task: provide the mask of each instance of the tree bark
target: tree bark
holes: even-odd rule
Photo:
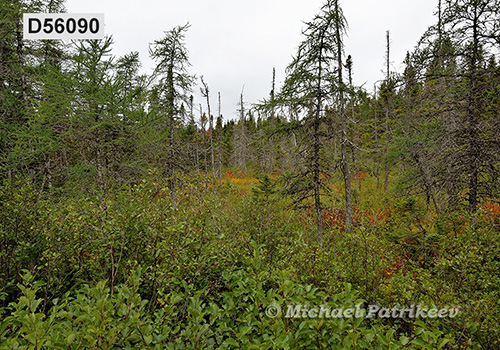
[[[213,116],[211,113],[210,103],[209,90],[208,86],[203,79],[202,75],[201,80],[203,86],[202,93],[203,95],[206,99],[208,116],[209,126],[209,135],[210,151],[210,155],[212,171],[212,175],[216,180],[216,172],[214,152],[213,134],[214,130],[213,125]],[[217,189],[215,184],[214,188]]]
[[[345,197],[345,203],[346,207],[345,214],[345,232],[351,232],[353,215],[352,201],[351,180],[347,150],[347,116],[345,112],[344,89],[343,77],[342,73],[343,67],[342,48],[342,44],[339,25],[336,26],[337,46],[338,75],[339,93],[339,109],[341,125],[341,167],[344,179]],[[335,7],[336,17],[339,17],[338,1],[335,1]]]
[[[317,236],[320,247],[323,247],[323,228],[322,207],[320,190],[321,192],[320,165],[320,156],[321,142],[319,133],[320,129],[321,110],[323,101],[322,90],[322,59],[324,47],[324,31],[321,36],[319,51],[319,61],[317,85],[316,98],[316,104],[314,112],[312,162],[313,186],[313,197],[317,223]]]
[[[167,70],[167,94],[166,98],[167,108],[168,130],[167,173],[167,179],[172,205],[174,208],[177,202],[176,189],[175,166],[174,133],[175,102],[174,72],[174,55],[172,55]],[[175,52],[175,46],[172,51]]]
[[[387,86],[386,109],[385,132],[386,137],[385,146],[385,151],[386,157],[388,153],[389,137],[389,127],[390,107],[389,88],[391,88],[390,77],[390,33],[388,30],[386,33],[387,48],[386,55],[386,82]],[[389,166],[386,158],[384,169],[384,191],[387,191],[388,187],[389,177]]]

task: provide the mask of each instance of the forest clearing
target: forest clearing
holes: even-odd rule
[[[383,75],[372,91],[352,83],[357,61],[343,49],[348,26],[339,0],[326,0],[315,17],[304,23],[302,39],[292,57],[282,84],[277,82],[274,68],[270,77],[269,94],[256,103],[246,103],[243,89],[236,107],[237,118],[225,119],[221,112],[221,94],[211,90],[209,79],[190,74],[188,23],[174,26],[149,45],[149,55],[155,66],[151,74],[142,73],[138,52],[115,57],[112,35],[99,40],[23,40],[23,13],[65,13],[64,0],[16,0],[0,2],[0,349],[500,349],[500,0],[436,0],[436,20],[406,56],[402,73],[392,71],[390,31],[385,32],[386,46]],[[203,99],[195,100],[194,91],[199,91]]]

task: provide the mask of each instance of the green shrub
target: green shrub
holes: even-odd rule
[[[335,294],[329,295],[309,285],[302,285],[293,281],[287,272],[272,274],[263,269],[260,250],[256,248],[247,268],[227,273],[223,275],[226,291],[216,298],[212,298],[206,290],[197,290],[190,293],[175,293],[161,294],[157,301],[162,305],[153,314],[147,313],[147,302],[139,294],[141,269],[133,271],[128,283],[117,286],[111,291],[103,280],[92,287],[84,285],[73,294],[67,293],[59,300],[54,300],[50,309],[45,313],[38,311],[42,300],[36,296],[42,284],[33,281],[33,276],[27,271],[23,277],[23,283],[18,285],[23,295],[10,306],[10,314],[0,322],[0,349],[69,349],[73,348],[100,349],[282,349],[400,349],[440,349],[452,338],[435,329],[431,329],[423,322],[417,321],[412,325],[413,337],[398,333],[395,328],[378,319],[352,318],[324,319],[284,317],[286,305],[324,305],[330,307],[349,307],[362,301],[357,298],[358,293],[348,284]],[[270,307],[281,308],[282,312],[269,313]]]

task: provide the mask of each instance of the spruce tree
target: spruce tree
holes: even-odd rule
[[[324,181],[330,177],[328,160],[325,156],[325,141],[332,137],[331,128],[331,115],[328,111],[335,110],[339,116],[342,157],[340,162],[345,184],[346,206],[346,228],[350,230],[352,219],[352,200],[349,167],[347,157],[347,128],[344,93],[346,89],[342,75],[343,67],[343,38],[347,24],[337,0],[329,0],[323,5],[320,13],[311,21],[306,23],[307,27],[303,33],[305,39],[300,44],[297,54],[288,68],[287,75],[284,85],[277,99],[282,104],[290,106],[292,111],[301,111],[302,117],[295,127],[302,131],[303,139],[301,144],[305,167],[304,171],[289,181],[288,193],[296,197],[295,204],[300,204],[307,200],[312,199],[316,218],[317,236],[319,243],[323,242],[323,225],[324,195],[329,191]],[[328,104],[336,107],[328,109]]]

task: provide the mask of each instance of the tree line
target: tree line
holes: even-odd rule
[[[322,241],[322,211],[328,207],[341,207],[344,212],[346,231],[352,227],[352,208],[359,199],[362,173],[376,178],[378,188],[388,190],[389,182],[404,193],[413,192],[424,194],[428,204],[440,213],[464,208],[474,217],[483,198],[498,200],[499,188],[498,173],[500,144],[500,69],[498,62],[500,43],[500,5],[498,1],[472,0],[438,0],[435,23],[425,32],[413,51],[407,53],[402,74],[391,71],[389,65],[390,43],[387,31],[386,74],[372,92],[353,85],[352,77],[356,70],[356,58],[346,54],[344,49],[347,21],[337,0],[327,0],[317,15],[306,23],[302,41],[288,68],[283,86],[276,87],[273,69],[270,95],[253,105],[245,103],[243,91],[238,106],[238,120],[224,119],[220,110],[221,93],[213,94],[208,81],[191,75],[186,34],[189,24],[174,27],[149,45],[149,54],[156,64],[152,74],[141,74],[141,63],[137,51],[116,59],[112,52],[113,39],[65,43],[51,40],[29,41],[22,39],[22,12],[64,12],[64,1],[14,1],[1,3],[0,76],[0,175],[6,182],[27,178],[40,196],[86,193],[105,193],[114,188],[135,183],[148,172],[154,171],[167,181],[172,203],[176,203],[178,190],[184,176],[203,176],[217,187],[225,170],[229,168],[252,174],[281,174],[284,192],[292,197],[297,207],[312,205],[316,216],[318,241]],[[327,185],[332,177],[344,182],[343,191],[334,191]],[[194,101],[193,92],[199,88],[205,101]],[[216,96],[218,100],[218,110],[210,104]]]

